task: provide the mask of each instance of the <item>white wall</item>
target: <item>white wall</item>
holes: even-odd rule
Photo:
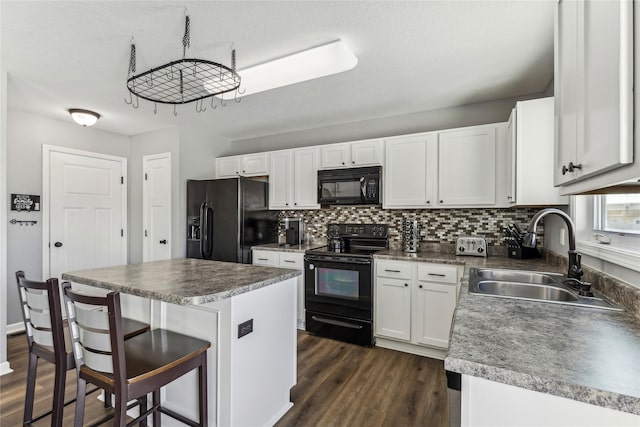
[[[386,117],[319,128],[242,140],[236,140],[231,143],[230,151],[222,154],[226,155],[243,154],[266,151],[365,139],[391,136],[469,126],[507,121],[511,111],[517,101],[552,96],[546,92],[527,96],[510,98],[449,108],[426,111],[398,116]]]
[[[125,157],[129,156],[129,137],[93,128],[84,128],[74,123],[69,116],[69,121],[57,120],[30,113],[9,109],[7,116],[7,194],[16,193],[42,195],[42,145],[45,144]],[[42,269],[42,212],[16,212],[8,211],[8,220],[13,218],[39,221],[35,226],[27,226],[9,225],[7,232],[7,268],[5,276],[7,281],[7,324],[22,322],[18,304],[18,298],[14,275],[17,270],[25,270],[27,277],[39,280],[44,279]]]
[[[172,230],[171,237],[172,257],[180,257],[181,250],[177,239],[181,223],[177,223],[179,215],[179,194],[181,190],[179,184],[179,161],[180,153],[179,132],[177,128],[172,128],[136,135],[130,137],[130,155],[128,163],[129,184],[128,188],[129,226],[129,263],[140,263],[143,259],[143,226],[142,207],[143,185],[143,156],[171,152],[171,180],[172,184],[171,193],[171,206]]]

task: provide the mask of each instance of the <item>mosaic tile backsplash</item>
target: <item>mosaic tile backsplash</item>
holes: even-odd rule
[[[503,229],[514,222],[524,230],[532,216],[540,209],[538,208],[478,209],[418,209],[394,210],[362,206],[332,206],[324,209],[300,211],[280,211],[280,218],[290,217],[301,218],[305,220],[307,232],[311,235],[311,240],[326,240],[326,228],[328,223],[386,223],[389,227],[389,244],[391,248],[398,249],[402,248],[402,226],[404,220],[417,220],[420,228],[420,250],[434,250],[436,245],[442,250],[454,252],[456,239],[460,236],[480,236],[486,239],[491,254],[506,254],[506,245],[503,240]],[[538,246],[543,247],[542,237],[543,233],[542,225],[538,226]]]

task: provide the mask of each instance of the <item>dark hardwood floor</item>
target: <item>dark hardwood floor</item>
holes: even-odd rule
[[[368,348],[316,337],[303,332],[298,332],[298,383],[292,390],[293,408],[278,422],[276,426],[417,426],[444,427],[448,425],[447,411],[446,380],[442,361],[380,348]],[[27,363],[26,339],[24,335],[8,337],[8,359],[14,372],[0,377],[0,427],[10,427],[22,425]],[[46,362],[40,362],[38,368],[35,414],[43,413],[50,409],[53,384],[53,368]],[[108,412],[96,398],[88,398],[85,413],[85,425],[94,422]],[[68,371],[66,392],[67,400],[75,397],[75,371]],[[72,425],[75,404],[65,407],[64,425]],[[33,425],[37,426],[48,426],[51,420],[47,417]]]

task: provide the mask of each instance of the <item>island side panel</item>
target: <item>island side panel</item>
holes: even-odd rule
[[[218,311],[200,306],[185,306],[152,300],[151,307],[151,328],[161,328],[209,341],[212,345],[207,351],[207,370],[208,420],[209,426],[225,425],[219,422],[218,396],[218,354],[220,350]],[[192,371],[163,387],[161,391],[161,402],[163,406],[194,420],[198,420],[198,404],[197,371]],[[162,426],[183,426],[183,424],[163,414],[162,419]]]
[[[220,312],[220,329],[221,366],[228,366],[229,372],[228,378],[225,372],[220,372],[220,425],[247,426],[272,425],[293,406],[290,400],[290,389],[296,382],[297,343],[296,326],[297,282],[295,278],[232,297],[228,300],[207,304],[209,308],[218,308]],[[253,319],[253,331],[238,339],[238,325]],[[226,418],[224,413],[228,407],[231,418]],[[228,400],[223,396],[229,396]]]

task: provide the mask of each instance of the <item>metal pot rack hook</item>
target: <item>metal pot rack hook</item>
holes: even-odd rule
[[[175,116],[179,115],[177,113],[176,104],[174,104],[174,116]]]
[[[246,88],[241,91],[239,87],[238,86],[237,93],[241,94],[239,95],[244,95],[245,92],[246,94]]]
[[[134,103],[133,99],[132,94],[133,93],[129,92],[129,99],[128,101],[125,97],[124,102],[128,105],[133,105],[131,106],[135,109],[138,109],[139,107],[139,99],[137,95],[136,94],[135,103]]]
[[[154,115],[157,115],[157,103],[154,103]]]
[[[146,78],[146,82],[149,87],[153,87],[153,72],[152,72],[149,74],[150,78],[148,77]]]
[[[236,103],[240,103],[242,99],[241,96],[239,99],[238,96],[238,91],[236,90],[234,94],[234,100]]]
[[[211,99],[211,108],[212,110],[217,108],[217,105],[214,104],[215,96],[212,96]]]
[[[196,112],[199,113],[204,112],[206,111],[206,107],[205,107],[202,99],[198,101],[196,101]]]
[[[224,100],[224,94],[222,94],[220,99],[220,103],[222,107],[226,107],[227,105],[227,104]]]

